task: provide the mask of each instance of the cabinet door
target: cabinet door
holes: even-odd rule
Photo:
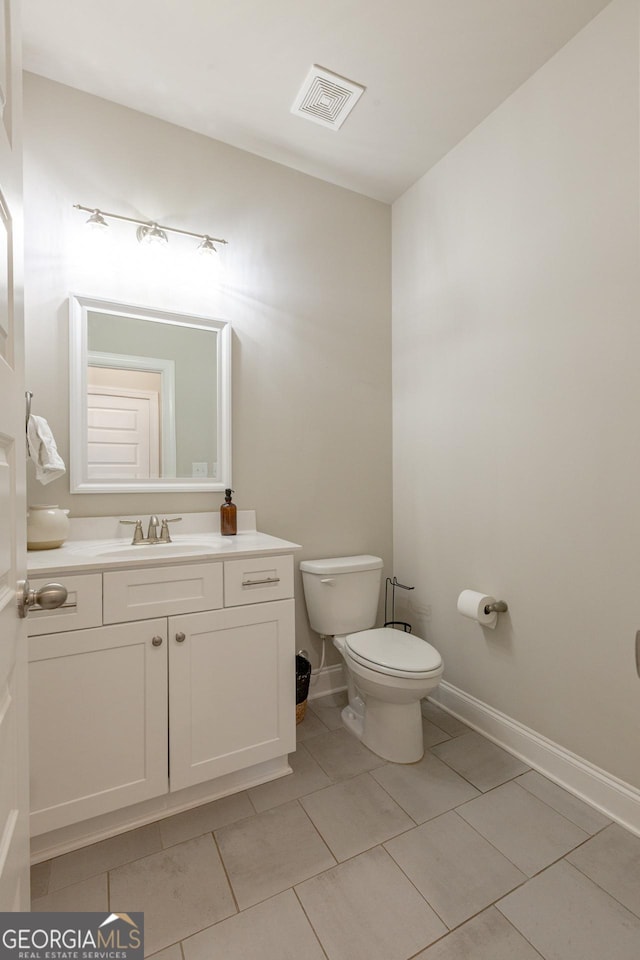
[[[31,754],[31,831],[33,836],[167,792],[167,620],[159,620],[89,629],[30,638],[29,647],[30,750]]]
[[[169,621],[169,650],[170,774],[171,790],[178,790],[289,753],[295,749],[295,661],[294,600],[285,600],[217,611],[172,617]]]

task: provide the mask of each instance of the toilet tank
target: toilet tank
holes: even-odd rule
[[[341,635],[368,629],[375,624],[383,563],[382,558],[366,555],[302,561],[300,566],[307,609],[312,629],[321,634],[332,636]]]

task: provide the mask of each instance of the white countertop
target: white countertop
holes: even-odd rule
[[[240,524],[237,535],[223,536],[214,530],[172,534],[172,543],[131,546],[130,526],[127,535],[91,538],[89,526],[83,521],[83,529],[78,529],[79,537],[74,537],[74,528],[72,520],[71,538],[60,547],[47,550],[27,551],[28,575],[33,578],[60,572],[87,572],[99,570],[186,563],[201,560],[227,560],[250,556],[286,554],[301,549],[300,545],[250,529],[240,529],[249,523]],[[246,511],[248,521],[252,512]]]

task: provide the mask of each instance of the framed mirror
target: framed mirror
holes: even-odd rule
[[[70,295],[70,480],[72,493],[218,491],[231,485],[231,327],[227,321],[159,310],[88,297]]]

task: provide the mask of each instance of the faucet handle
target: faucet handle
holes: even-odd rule
[[[141,520],[135,520],[137,521],[121,519],[119,522],[123,524],[135,525],[135,528],[132,541],[132,544],[136,544],[140,542],[144,539]]]
[[[160,541],[165,542],[171,542],[171,538],[169,532],[168,524],[174,522],[181,521],[183,517],[177,517],[175,518],[166,518],[162,520],[160,537]]]

